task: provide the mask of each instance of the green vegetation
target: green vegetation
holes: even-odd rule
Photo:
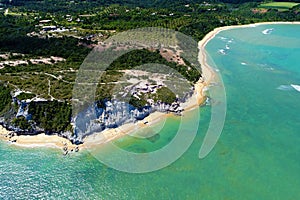
[[[20,100],[22,100],[31,99],[35,97],[37,95],[35,95],[31,93],[25,93],[23,92],[16,97]]]
[[[32,127],[30,123],[31,122],[29,122],[25,119],[26,118],[22,116],[14,119],[13,118],[12,124],[17,127],[23,130],[30,131],[32,131]]]
[[[29,108],[28,112],[32,115],[32,120],[37,123],[38,126],[44,129],[46,133],[60,132],[70,130],[71,128],[70,124],[71,116],[72,112],[71,105],[66,102],[50,101],[46,102],[32,102],[29,104]]]
[[[65,58],[70,61],[82,61],[87,55],[89,51],[86,47],[78,46],[78,40],[72,37],[54,38],[45,38],[29,37],[22,35],[20,35],[15,32],[18,28],[22,28],[22,26],[13,28],[11,30],[7,30],[7,26],[10,24],[5,24],[0,27],[0,37],[0,51],[7,52],[16,52],[20,53],[29,54],[33,56],[57,56]]]
[[[169,88],[165,87],[160,87],[162,88],[157,89],[157,92],[153,94],[151,93],[145,93],[139,96],[139,98],[135,97],[136,96],[131,96],[129,101],[128,103],[137,108],[141,108],[147,105],[147,99],[153,99],[155,103],[159,101],[163,103],[170,104],[171,104],[176,101],[176,94],[173,93]]]
[[[298,5],[299,5],[299,3],[289,2],[271,2],[269,3],[264,3],[259,6],[260,8],[271,9],[276,9],[280,11],[285,11],[294,7]]]
[[[106,83],[106,84],[99,85],[96,90],[96,101],[100,101],[111,100],[111,98],[113,94],[113,90],[115,86],[115,84]]]
[[[201,76],[200,72],[188,62],[184,63],[187,65],[180,65],[173,61],[169,62],[164,58],[160,55],[159,51],[151,51],[144,49],[140,49],[142,50],[134,50],[121,56],[112,63],[108,69],[118,70],[131,69],[132,69],[138,66],[149,63],[154,63],[163,64],[170,67],[171,68],[176,70],[189,81],[194,83],[198,81]]]
[[[7,110],[9,109],[11,102],[12,98],[10,94],[10,89],[6,86],[4,86],[1,82],[0,84],[0,114],[1,114]]]
[[[139,99],[133,96],[132,95],[128,103],[136,108],[137,108],[139,109],[144,107],[147,103],[146,99],[145,98],[141,98]]]
[[[159,101],[158,100],[164,103],[171,104],[176,100],[176,96],[170,89],[166,87],[162,87],[157,90],[156,97],[154,99],[155,101]]]

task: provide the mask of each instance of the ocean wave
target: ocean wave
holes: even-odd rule
[[[259,63],[261,64],[256,64],[262,69],[268,71],[273,71],[276,69],[270,65],[266,64],[263,64]]]
[[[225,49],[219,49],[218,52],[219,53],[223,55],[226,55],[226,53]]]
[[[229,50],[230,48],[228,44],[227,46],[226,44],[225,49]]]
[[[264,69],[271,71],[272,71],[276,70],[272,67],[268,67]]]
[[[300,85],[296,85],[292,84],[290,86],[296,90],[300,92]]]
[[[227,42],[225,43],[229,44],[234,42],[234,39],[232,38],[228,38],[221,36],[217,37],[224,42]]]
[[[278,90],[287,91],[293,90],[293,87],[290,85],[279,85],[281,86],[277,87]]]
[[[241,62],[241,65],[247,65],[247,63],[243,62]]]
[[[205,103],[206,106],[210,106],[211,104],[211,99],[208,97],[207,96]]]
[[[265,64],[259,63],[258,66],[265,67],[269,65],[267,64]]]
[[[267,35],[272,33],[274,29],[272,28],[268,29],[266,29],[261,32],[265,35]]]
[[[223,41],[227,41],[228,39],[228,38],[220,36],[218,38]]]

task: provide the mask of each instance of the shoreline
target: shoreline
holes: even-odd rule
[[[44,133],[36,135],[31,136],[29,135],[24,135],[16,136],[13,131],[9,131],[4,128],[4,127],[0,125],[0,140],[4,141],[12,145],[19,146],[17,147],[34,148],[38,147],[55,148],[64,149],[65,153],[66,151],[70,152],[75,151],[79,146],[72,144],[68,139],[55,135],[45,135]]]
[[[133,132],[141,128],[148,127],[174,114],[170,114],[158,112],[154,112],[144,119],[139,121],[136,123],[132,123],[121,125],[120,127],[113,129],[107,129],[99,133],[95,133],[91,135],[84,138],[84,143],[81,145],[76,145],[72,144],[69,140],[59,136],[55,135],[50,136],[43,134],[32,136],[15,136],[9,137],[7,136],[13,132],[7,130],[0,125],[0,140],[3,140],[9,142],[13,145],[24,147],[32,148],[39,147],[47,147],[65,149],[68,151],[76,151],[79,149],[88,149],[95,146],[106,143],[113,140],[120,138]],[[184,109],[183,114],[199,106],[204,103],[206,99],[206,95],[205,93],[212,80],[214,79],[215,73],[213,69],[207,62],[207,54],[205,50],[205,45],[219,33],[223,31],[231,29],[242,28],[255,27],[261,25],[284,24],[300,24],[300,22],[262,22],[258,23],[242,25],[238,25],[219,27],[208,33],[202,40],[198,42],[198,48],[200,51],[198,55],[198,60],[201,65],[202,76],[195,85],[194,95],[181,105]]]

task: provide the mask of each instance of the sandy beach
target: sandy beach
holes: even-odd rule
[[[136,123],[131,123],[125,124],[117,128],[111,129],[107,129],[103,131],[98,133],[94,133],[94,134],[89,136],[84,139],[84,143],[81,148],[88,148],[95,147],[99,145],[122,137],[136,131],[146,127],[148,127],[158,122],[173,114],[169,114],[158,112],[154,112],[147,117],[142,120],[141,120]]]
[[[8,135],[12,133],[8,131],[1,126],[0,127],[0,139],[3,139],[9,142],[15,141],[11,144],[26,147],[39,147],[44,146],[48,147],[65,148],[69,150],[73,150],[76,148],[88,148],[114,140],[139,129],[150,126],[157,122],[158,122],[173,114],[168,114],[159,112],[155,112],[150,115],[143,120],[135,123],[126,124],[114,129],[106,129],[100,133],[96,133],[84,139],[84,144],[77,147],[68,140],[64,138],[57,136],[50,136],[43,134],[38,135],[34,136],[16,136],[8,137]],[[195,85],[195,90],[193,96],[186,102],[181,105],[184,108],[185,112],[193,109],[197,107],[203,103],[206,99],[206,95],[205,93],[209,85],[214,78],[214,72],[212,68],[207,64],[206,59],[206,55],[205,48],[206,44],[220,32],[225,30],[239,28],[255,27],[256,26],[266,24],[300,24],[300,22],[264,22],[260,23],[243,25],[220,27],[215,29],[209,33],[198,43],[198,47],[200,51],[198,58],[201,65],[202,71],[202,77]]]
[[[17,136],[12,132],[7,130],[1,126],[0,127],[0,139],[1,139],[8,142],[13,145],[30,148],[39,147],[59,148],[64,149],[65,147],[67,151],[72,151],[76,149],[77,147],[76,145],[72,144],[69,140],[62,137],[60,137],[56,135],[49,135],[41,134],[33,136],[24,136],[26,135],[21,136]]]
[[[13,133],[7,130],[2,126],[0,126],[0,138],[2,139],[6,138],[6,136],[10,134],[11,133]]]
[[[25,147],[44,147],[42,146],[50,147],[54,147],[62,148],[67,147],[69,151],[70,150],[74,150],[76,147],[76,145],[74,145],[67,139],[60,137],[56,135],[51,135],[51,136],[43,134],[38,134],[40,135],[32,136],[15,136],[10,139],[12,140],[16,140],[15,145]]]

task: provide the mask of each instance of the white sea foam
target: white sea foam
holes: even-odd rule
[[[218,52],[223,55],[226,55],[226,51],[223,49],[219,49]]]
[[[267,69],[265,70],[274,71],[274,68],[273,67],[269,67],[267,68],[265,68]]]
[[[227,41],[228,39],[228,38],[220,36],[218,38],[222,40],[223,41]]]
[[[228,44],[227,46],[226,44],[225,49],[229,50],[230,48]]]
[[[241,65],[247,65],[247,63],[243,62],[241,62]]]
[[[205,105],[210,106],[211,104],[211,99],[208,97],[207,96],[205,103]]]
[[[258,64],[259,67],[264,70],[269,71],[274,71],[275,69],[276,68],[269,66],[271,65],[265,64]]]
[[[300,85],[296,85],[292,84],[290,86],[296,90],[300,92]]]
[[[265,67],[269,65],[265,64],[260,64],[262,63],[258,64],[258,66]]]
[[[268,29],[266,29],[261,32],[265,35],[271,34],[274,29],[272,28]]]
[[[279,85],[281,86],[277,87],[278,90],[287,91],[289,91],[293,89],[291,85]]]

